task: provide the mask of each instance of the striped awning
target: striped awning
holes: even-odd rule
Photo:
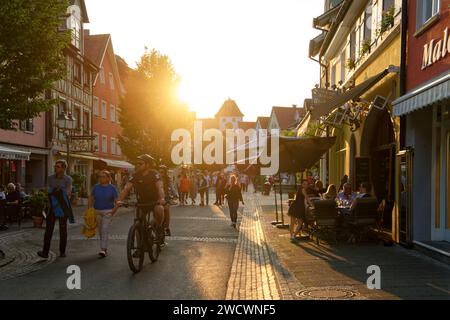
[[[29,161],[31,152],[28,152],[17,149],[13,147],[7,146],[0,146],[0,159],[17,160],[24,160]]]
[[[401,97],[393,102],[393,114],[396,116],[402,116],[433,104],[450,98],[450,74],[445,74],[445,75],[433,80],[417,89],[414,90]]]

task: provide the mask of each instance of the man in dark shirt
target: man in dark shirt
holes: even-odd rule
[[[152,210],[157,226],[161,227],[164,221],[164,212],[165,198],[163,182],[159,173],[159,172],[154,169],[156,166],[156,161],[149,155],[145,154],[138,157],[138,160],[136,166],[136,172],[134,176],[125,186],[117,202],[118,206],[122,205],[124,200],[125,200],[134,186],[137,196],[138,204],[148,204],[148,206],[142,209],[144,214],[148,214]],[[114,210],[118,210],[117,206]]]

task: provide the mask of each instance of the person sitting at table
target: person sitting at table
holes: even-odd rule
[[[335,200],[337,196],[337,190],[335,185],[334,184],[330,184],[328,187],[328,188],[325,193],[322,194],[322,199],[325,200]]]
[[[368,182],[364,182],[360,184],[360,189],[359,193],[356,197],[355,199],[365,198],[369,198],[373,196],[371,195],[372,185]],[[356,204],[356,201],[353,201],[350,207],[350,210],[353,210]]]
[[[342,203],[346,203],[344,204],[350,206],[355,198],[356,198],[356,194],[352,191],[352,187],[350,183],[346,182],[343,187],[343,191],[339,192],[338,197],[337,195],[337,200]]]
[[[323,183],[321,180],[317,180],[315,183],[315,187],[314,188],[316,192],[316,194],[318,194],[320,196],[328,190],[324,188]]]
[[[20,197],[20,193],[16,188],[15,184],[14,183],[10,183],[6,186],[8,191],[6,197],[6,212],[7,216],[11,217],[13,215],[18,215],[20,209],[19,204],[21,199]]]

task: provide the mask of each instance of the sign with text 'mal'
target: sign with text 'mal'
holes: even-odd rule
[[[422,65],[421,69],[423,70],[430,66],[434,64],[438,61],[445,58],[448,52],[450,55],[450,39],[448,30],[448,26],[444,31],[443,39],[438,39],[440,40],[433,39],[428,43],[424,45]]]

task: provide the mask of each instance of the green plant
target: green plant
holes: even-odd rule
[[[25,200],[23,204],[30,207],[34,209],[32,212],[33,216],[39,216],[41,215],[43,210],[45,210],[48,206],[48,198],[47,194],[41,191],[31,195]]]
[[[382,13],[382,18],[381,25],[379,30],[379,34],[381,35],[391,28],[394,24],[395,14],[395,8],[393,5],[390,9]]]
[[[356,65],[356,62],[354,58],[349,58],[348,60],[347,58],[346,64],[346,68],[350,70],[351,70],[355,69]]]
[[[363,56],[370,52],[371,48],[370,40],[364,40],[361,44],[361,46],[360,55]]]

